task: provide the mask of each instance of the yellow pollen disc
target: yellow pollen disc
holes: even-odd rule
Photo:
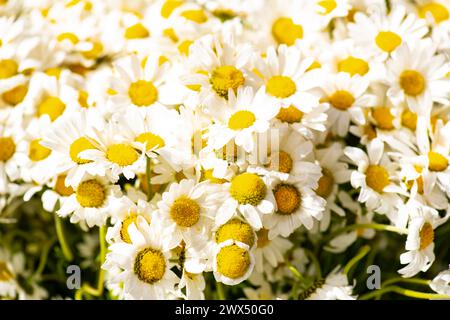
[[[177,0],[168,0],[162,5],[161,10],[161,16],[167,19],[168,18],[169,18],[173,11],[177,8],[183,4],[183,1]]]
[[[217,178],[213,176],[213,169],[208,169],[210,170],[204,170],[202,176],[202,181],[207,180],[211,182],[211,183],[222,184],[226,182],[227,182],[227,180],[222,178]]]
[[[322,66],[320,62],[318,61],[314,61],[311,65],[307,70],[308,71],[316,69],[320,69]]]
[[[263,228],[256,232],[257,234],[257,246],[258,248],[262,248],[266,246],[270,243],[270,241],[268,237],[269,230],[264,228]]]
[[[157,135],[150,132],[146,132],[139,135],[135,138],[135,141],[144,144],[145,142],[147,151],[151,150],[155,148],[161,148],[165,146],[165,142],[164,139]]]
[[[380,32],[379,32],[375,39],[375,41],[378,47],[382,50],[386,52],[390,53],[396,49],[402,42],[402,41],[401,37],[397,35],[397,34],[390,31],[382,31]]]
[[[248,245],[249,247],[253,246],[255,239],[253,230],[250,225],[238,219],[232,219],[223,225],[216,231],[215,238],[216,243],[221,243],[226,241],[230,239],[241,242]]]
[[[329,97],[329,101],[332,106],[337,109],[344,111],[351,107],[355,101],[355,99],[351,93],[347,91],[343,90],[339,90],[335,92],[334,92],[332,96]]]
[[[217,271],[221,274],[228,278],[237,279],[244,276],[251,264],[249,252],[246,250],[234,244],[229,246],[221,248],[217,256]]]
[[[57,67],[53,67],[55,68],[48,68],[45,72],[48,76],[52,76],[57,78],[58,80],[62,71],[62,69]]]
[[[8,59],[4,59],[6,60],[0,60],[0,79],[5,79],[13,76],[17,74],[18,72],[18,65],[14,60]]]
[[[91,149],[96,149],[94,145],[86,138],[85,137],[81,137],[76,140],[70,145],[70,156],[72,160],[78,164],[85,164],[93,161],[90,160],[82,159],[77,155],[83,151]]]
[[[401,87],[407,95],[416,96],[420,94],[424,91],[425,87],[425,80],[423,76],[418,72],[414,70],[404,70],[400,76],[399,81]]]
[[[130,244],[132,243],[131,239],[128,232],[128,228],[131,224],[136,222],[137,216],[136,214],[132,214],[124,219],[121,224],[120,232],[120,236],[123,241]]]
[[[428,153],[429,165],[429,170],[434,171],[443,171],[447,168],[449,163],[447,158],[440,154],[432,151]]]
[[[383,193],[383,189],[390,184],[389,175],[387,171],[384,167],[377,165],[369,165],[366,172],[366,184],[371,188],[377,192],[379,193]]]
[[[70,186],[66,186],[65,182],[66,176],[67,175],[59,175],[55,183],[54,189],[59,195],[67,197],[68,196],[72,195],[74,191],[72,187]]]
[[[278,210],[277,213],[283,215],[289,215],[295,212],[300,207],[301,199],[301,194],[295,186],[286,184],[281,184],[276,186],[274,190],[274,195],[277,205]]]
[[[57,36],[57,40],[60,42],[65,41],[63,40],[67,40],[69,41],[73,44],[77,44],[79,42],[79,38],[74,33],[66,32],[67,33],[62,33]]]
[[[285,98],[289,97],[295,93],[296,93],[297,88],[295,82],[290,78],[286,76],[273,76],[267,83],[266,88],[266,92],[271,95],[278,98]]]
[[[163,35],[167,37],[173,41],[174,42],[178,42],[179,39],[175,32],[176,31],[172,28],[168,28],[163,31]]]
[[[420,250],[423,250],[433,243],[434,239],[434,231],[432,226],[430,223],[426,222],[422,227],[419,234],[420,238]]]
[[[113,144],[108,147],[106,152],[106,156],[108,160],[123,167],[128,166],[132,164],[138,160],[139,156],[138,152],[131,146],[127,144]]]
[[[9,269],[6,263],[2,261],[0,261],[0,282],[5,282],[10,280],[14,278],[14,276],[12,272]]]
[[[37,162],[46,159],[51,153],[51,149],[48,148],[41,145],[40,142],[43,139],[34,139],[36,140],[31,141],[29,147],[29,158],[33,161]]]
[[[238,88],[244,84],[245,80],[243,73],[239,70],[233,66],[222,66],[214,69],[212,72],[210,81],[215,92],[222,97],[228,98],[228,90],[231,89],[236,92]]]
[[[89,108],[88,100],[89,96],[87,92],[83,90],[80,90],[78,96],[78,103],[79,103],[81,107],[85,108]]]
[[[280,151],[270,156],[270,160],[271,159],[268,166],[271,170],[275,170],[284,173],[290,173],[293,167],[293,161],[289,153],[288,153],[284,151]]]
[[[251,173],[244,173],[234,177],[231,181],[230,192],[231,196],[235,199],[241,204],[250,204],[254,206],[258,205],[265,197],[266,195],[267,188],[264,182],[258,175]]]
[[[175,171],[174,177],[177,182],[179,182],[185,179],[187,179],[187,178],[183,171],[177,171],[176,173]]]
[[[367,125],[363,127],[364,136],[365,134],[369,140],[372,140],[377,137],[377,134],[374,128],[371,124],[367,124]]]
[[[416,179],[417,187],[417,191],[419,194],[423,194],[424,192],[424,183],[423,178],[424,177],[420,176]],[[409,189],[411,189],[414,183],[414,180],[409,180],[411,181],[406,181],[406,184]],[[420,168],[420,171],[416,170],[417,171],[421,174],[422,168],[418,167]]]
[[[208,19],[208,18],[203,10],[188,10],[181,13],[181,16],[188,20],[192,21],[199,24],[205,23]]]
[[[134,266],[134,272],[139,280],[149,284],[153,284],[161,280],[165,274],[166,266],[166,260],[162,252],[158,250],[151,248],[146,248],[140,251],[139,251],[135,259]]]
[[[300,122],[304,114],[304,113],[294,106],[290,105],[289,107],[285,108],[281,108],[276,118],[283,122],[289,123],[293,123]]]
[[[420,18],[426,18],[427,13],[431,13],[431,14],[436,22],[439,23],[445,20],[449,19],[449,12],[445,6],[439,3],[433,2],[431,2],[426,4],[420,8],[418,13]]]
[[[347,58],[343,60],[339,61],[337,67],[339,72],[344,72],[348,73],[352,76],[358,74],[362,76],[366,74],[369,70],[369,66],[367,62],[361,59],[350,56],[350,57]]]
[[[228,127],[233,130],[241,130],[247,128],[248,128],[253,125],[256,120],[256,118],[254,114],[250,111],[246,110],[242,110],[234,113],[229,119],[228,123]]]
[[[238,16],[238,14],[233,11],[229,9],[215,9],[212,13],[212,14],[223,22],[230,20]]]
[[[417,130],[416,129],[417,121],[417,115],[413,112],[408,109],[404,110],[401,117],[401,121],[402,125],[408,128],[413,131]]]
[[[189,51],[191,44],[192,46],[193,41],[189,40],[185,40],[179,44],[178,47],[179,52],[184,55],[187,56],[189,55]]]
[[[2,94],[2,98],[6,103],[14,106],[22,102],[24,99],[28,91],[28,87],[25,85],[20,85],[16,87],[7,91]]]
[[[135,105],[140,107],[143,106],[149,106],[156,102],[158,97],[158,93],[157,89],[152,82],[143,80],[138,80],[130,85],[128,92],[128,94],[131,100]]]
[[[386,107],[377,107],[379,108],[375,108],[372,112],[372,116],[376,122],[377,125],[380,129],[385,130],[391,130],[395,128],[393,122],[395,118],[391,113],[390,108]]]
[[[318,5],[325,9],[325,12],[321,13],[325,15],[331,13],[337,6],[337,5],[335,0],[324,0],[318,2]]]
[[[297,39],[303,38],[303,29],[301,25],[295,24],[291,18],[281,17],[274,22],[272,26],[272,34],[275,40],[280,44],[285,44],[289,46],[293,45]]]
[[[39,117],[43,115],[48,115],[52,121],[56,120],[58,117],[62,115],[65,110],[66,106],[58,97],[53,97],[51,96],[46,98],[38,105],[37,110],[37,114]]]
[[[185,227],[190,227],[194,225],[199,221],[200,217],[200,208],[199,204],[195,201],[189,198],[183,196],[175,200],[172,205],[170,209],[170,215],[171,219],[175,221],[178,226]]]
[[[5,162],[9,160],[14,154],[16,150],[16,145],[15,143],[11,137],[0,137],[0,162]]]
[[[102,206],[106,198],[105,189],[103,185],[95,179],[84,181],[79,184],[76,191],[76,198],[79,204],[83,207],[97,208]]]
[[[102,43],[97,41],[93,41],[95,42],[91,42],[92,46],[92,48],[86,51],[83,51],[82,54],[86,59],[92,59],[92,60],[96,59],[103,53],[104,47]]]
[[[330,195],[333,189],[334,185],[334,179],[333,175],[328,169],[324,168],[322,168],[322,175],[318,182],[318,186],[316,190],[315,190],[318,195],[325,199],[327,199]]]
[[[140,23],[138,23],[134,25],[129,27],[125,30],[125,38],[128,39],[140,39],[149,37],[150,34],[146,27],[142,24]]]

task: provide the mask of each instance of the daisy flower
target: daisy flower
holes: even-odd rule
[[[439,273],[430,283],[430,285],[431,289],[438,293],[450,296],[450,268]]]
[[[325,278],[327,279],[317,281],[312,287],[308,289],[302,294],[302,298],[306,300],[354,300],[357,298],[352,294],[354,285],[349,285],[348,281],[347,276],[341,272],[336,268]]]
[[[294,246],[288,239],[278,236],[272,239],[269,239],[269,230],[264,228],[263,228],[256,232],[257,236],[256,247],[254,251],[255,259],[255,268],[256,272],[263,273],[267,268],[265,267],[267,263],[274,268],[276,267],[285,260],[285,253]]]

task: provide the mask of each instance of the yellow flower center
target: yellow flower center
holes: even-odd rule
[[[25,85],[20,85],[16,87],[7,91],[2,94],[2,98],[6,103],[14,106],[22,102],[24,99],[28,91],[28,87]]]
[[[422,175],[421,175],[416,179],[417,185],[417,191],[419,194],[423,194],[424,192],[424,183]],[[406,181],[406,184],[409,189],[411,189],[414,183],[414,180],[409,180],[411,181]],[[417,165],[414,166],[416,172],[421,173],[422,173],[423,169],[423,168]]]
[[[275,198],[278,210],[277,213],[283,215],[289,215],[297,211],[300,206],[301,200],[301,194],[295,186],[287,184],[280,184],[275,187],[273,194]]]
[[[369,165],[369,166],[366,171],[366,184],[371,188],[377,192],[382,193],[384,188],[389,185],[390,182],[389,177],[388,171],[383,167],[378,165]]]
[[[57,67],[53,67],[55,68],[49,68],[45,70],[45,72],[48,76],[52,76],[58,79],[59,79],[60,75],[62,71],[62,69]]]
[[[56,120],[58,117],[62,115],[65,110],[66,106],[58,97],[53,97],[51,96],[46,98],[38,105],[37,109],[37,113],[39,117],[43,115],[48,115],[52,121]]]
[[[433,2],[431,2],[424,5],[420,8],[418,13],[420,18],[425,18],[427,14],[427,13],[431,13],[434,19],[437,23],[439,23],[449,18],[449,12],[445,6],[439,3]]]
[[[199,24],[205,23],[208,19],[208,18],[203,10],[188,10],[181,13],[181,16],[188,20],[192,21]]]
[[[223,22],[230,20],[238,16],[239,15],[235,12],[229,9],[216,9],[212,11],[212,14]]]
[[[161,148],[165,146],[165,142],[164,139],[157,135],[150,132],[146,132],[139,135],[135,138],[135,141],[144,144],[146,144],[146,149],[147,151],[151,150],[155,148]]]
[[[432,151],[428,153],[429,163],[429,170],[434,171],[443,171],[447,168],[449,163],[447,158],[440,154]]]
[[[136,222],[137,216],[136,214],[131,214],[131,215],[127,217],[122,221],[120,231],[120,236],[123,241],[130,244],[132,243],[131,239],[128,232],[128,228],[131,224]]]
[[[266,246],[270,243],[270,241],[268,237],[269,230],[263,228],[258,231],[257,232],[257,246],[258,248],[262,248]]]
[[[14,276],[12,272],[9,269],[6,263],[2,261],[0,261],[0,282],[5,282],[10,280],[14,278]]]
[[[401,118],[402,125],[410,129],[410,130],[414,131],[416,130],[417,120],[417,115],[413,112],[408,109],[407,109],[403,111]]]
[[[390,108],[386,107],[377,107],[379,108],[375,108],[372,112],[372,116],[376,122],[378,127],[383,130],[390,130],[394,129],[394,126],[393,121],[395,118],[391,113]]]
[[[229,246],[221,248],[217,256],[217,271],[221,274],[228,278],[237,279],[244,276],[251,264],[249,252],[246,250],[234,244]]]
[[[390,31],[383,31],[379,32],[375,39],[375,41],[378,47],[382,50],[386,52],[390,53],[396,49],[402,42],[402,38],[398,35],[397,34]]]
[[[344,72],[348,73],[352,76],[357,74],[363,76],[368,73],[369,69],[369,64],[365,61],[361,59],[350,56],[349,57],[343,60],[339,61],[337,67],[339,72]]]
[[[74,191],[72,187],[70,186],[66,186],[65,182],[66,176],[67,175],[59,175],[56,180],[54,188],[55,192],[57,192],[59,195],[67,197],[68,196],[72,195]]]
[[[215,238],[216,243],[221,243],[226,241],[230,239],[241,242],[248,245],[249,247],[253,246],[255,239],[253,230],[250,225],[238,219],[232,219],[223,225],[216,231]]]
[[[88,50],[82,52],[82,55],[87,59],[91,59],[93,60],[98,58],[102,53],[104,49],[104,47],[102,43],[97,41],[93,41],[92,43],[91,41],[92,47],[92,48]]]
[[[429,245],[433,243],[434,239],[434,231],[432,226],[430,223],[426,222],[422,227],[419,233],[420,239],[420,250],[422,250],[426,249]]]
[[[0,137],[0,160],[1,162],[5,162],[9,160],[14,154],[16,150],[16,145],[12,138],[10,137]]]
[[[190,227],[194,225],[199,221],[200,217],[200,205],[195,201],[187,197],[183,196],[174,201],[170,209],[170,215],[171,219],[175,221],[178,226],[185,227]]]
[[[82,159],[77,155],[82,152],[86,150],[92,149],[96,149],[94,145],[86,138],[85,137],[81,137],[76,140],[70,145],[70,151],[69,151],[71,159],[78,164],[85,164],[93,161],[90,160]]]
[[[193,41],[189,40],[185,40],[179,44],[178,47],[179,52],[184,55],[187,56],[189,55],[190,46],[192,45]]]
[[[168,18],[169,18],[172,13],[176,8],[180,7],[183,3],[183,1],[177,0],[168,0],[162,5],[161,10],[161,16],[167,19]]]
[[[268,80],[266,87],[266,92],[271,95],[278,98],[285,98],[289,97],[295,93],[297,89],[296,86],[295,82],[290,78],[286,76],[274,76]]]
[[[166,260],[162,252],[158,250],[151,248],[146,248],[140,251],[139,251],[135,259],[134,266],[134,272],[139,280],[149,284],[153,284],[161,280],[165,274],[166,266]]]
[[[254,114],[250,111],[246,110],[242,110],[234,113],[229,119],[228,123],[228,127],[233,130],[241,130],[247,128],[248,128],[253,125],[256,120],[256,118]]]
[[[337,6],[336,1],[334,0],[323,0],[318,2],[318,5],[325,9],[325,12],[321,13],[325,15],[331,13]]]
[[[365,134],[369,140],[372,140],[377,137],[377,134],[373,126],[370,123],[363,127],[364,136]]]
[[[330,195],[333,189],[334,185],[334,179],[333,175],[328,169],[324,168],[322,168],[322,175],[318,182],[318,186],[316,190],[315,190],[318,195],[325,199]]]
[[[228,98],[228,90],[231,89],[236,92],[238,88],[244,84],[245,80],[243,73],[239,70],[233,66],[221,66],[214,69],[212,73],[210,81],[215,92],[222,97]]]
[[[271,170],[275,170],[284,173],[290,173],[293,167],[293,161],[291,157],[287,152],[283,151],[279,151],[279,152],[273,154],[270,158],[271,159],[268,166]]]
[[[227,182],[227,180],[222,178],[218,178],[214,177],[213,172],[215,170],[211,169],[207,169],[209,170],[204,170],[202,176],[202,181],[207,180],[211,182],[211,183],[222,184],[226,182]]]
[[[48,148],[41,145],[40,142],[43,139],[34,139],[36,140],[31,141],[29,147],[29,158],[33,161],[37,162],[46,159],[51,153],[51,149]]]
[[[122,143],[120,144],[113,144],[108,147],[106,153],[106,158],[110,161],[123,167],[128,166],[132,164],[138,160],[139,156],[138,152],[130,145]]]
[[[135,105],[140,107],[143,106],[149,106],[156,102],[158,97],[158,93],[157,89],[152,82],[143,80],[138,80],[130,85],[128,92],[128,94],[131,100]]]
[[[76,198],[78,202],[82,207],[97,208],[102,206],[106,198],[105,187],[101,183],[94,179],[81,182],[77,188],[76,193]]]
[[[85,108],[89,108],[88,99],[89,97],[87,92],[83,90],[80,90],[78,96],[78,103],[79,103],[81,107]]]
[[[138,23],[134,25],[129,27],[125,30],[125,38],[128,39],[140,39],[149,37],[150,34],[146,27],[142,24],[140,23]]]
[[[420,94],[424,91],[425,87],[425,80],[423,76],[418,72],[414,70],[404,70],[400,76],[399,81],[401,87],[407,95],[416,96]]]
[[[339,90],[335,92],[334,91],[333,96],[329,97],[329,101],[332,106],[337,109],[344,111],[351,107],[355,101],[355,99],[351,93],[345,90]]]
[[[18,65],[14,60],[8,59],[4,59],[6,60],[0,60],[0,79],[5,79],[13,76],[17,74],[18,72]]]
[[[294,106],[290,105],[289,107],[285,108],[281,108],[276,118],[280,120],[280,121],[292,124],[293,123],[300,122],[304,114],[304,113]]]
[[[293,45],[297,39],[303,38],[303,29],[301,25],[295,24],[291,18],[284,17],[280,17],[273,23],[272,28],[272,34],[275,40],[280,44],[285,44],[289,46]]]
[[[57,36],[57,40],[60,42],[65,41],[63,40],[67,40],[69,41],[73,44],[77,44],[79,41],[79,40],[78,36],[73,33],[67,32],[66,33],[62,33]]]
[[[267,188],[264,182],[258,175],[251,173],[244,173],[237,176],[233,177],[230,188],[230,192],[231,196],[235,199],[241,204],[250,204],[254,206],[258,205],[265,197],[266,195]]]

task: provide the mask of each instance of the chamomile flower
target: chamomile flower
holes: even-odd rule
[[[292,248],[293,244],[289,240],[279,236],[269,240],[269,230],[264,228],[263,228],[256,232],[257,236],[256,247],[254,251],[255,259],[255,268],[256,272],[263,273],[267,269],[265,266],[268,262],[270,266],[274,268],[284,261],[285,254],[288,250]]]
[[[447,270],[440,272],[430,283],[430,287],[436,292],[441,294],[448,295],[450,299],[450,271],[448,268]]]
[[[335,269],[327,276],[325,280],[320,280],[315,283],[311,288],[307,290],[302,294],[304,299],[309,300],[355,300],[356,296],[353,293],[353,286],[348,283],[347,275],[344,274],[337,269]]]

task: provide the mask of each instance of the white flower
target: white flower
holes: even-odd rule
[[[450,269],[449,269],[439,273],[430,283],[430,287],[436,292],[440,294],[447,295],[448,295],[450,299]]]

